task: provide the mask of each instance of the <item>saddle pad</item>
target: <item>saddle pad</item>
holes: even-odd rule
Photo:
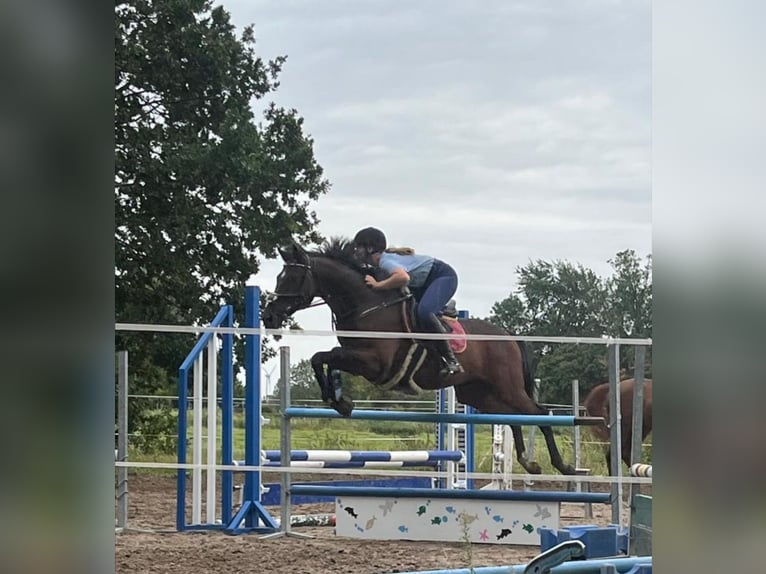
[[[450,345],[450,346],[455,354],[461,354],[467,347],[467,338],[465,337],[466,333],[458,319],[445,316],[440,317],[444,324],[451,333],[456,334],[463,335],[463,337],[448,340]]]

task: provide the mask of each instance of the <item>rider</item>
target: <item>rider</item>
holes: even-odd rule
[[[418,303],[417,312],[419,324],[430,332],[447,333],[438,316],[456,291],[458,283],[456,272],[450,265],[438,259],[424,255],[416,255],[411,248],[387,248],[387,242],[383,231],[369,226],[359,231],[354,238],[355,253],[358,259],[382,269],[390,275],[385,280],[378,281],[370,275],[365,276],[365,283],[373,289],[395,289],[408,286]],[[442,371],[442,376],[457,373],[462,370],[447,340],[443,339],[435,342],[446,364]]]

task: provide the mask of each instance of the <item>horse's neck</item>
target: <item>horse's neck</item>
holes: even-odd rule
[[[319,286],[320,294],[336,316],[341,317],[350,313],[356,309],[379,302],[380,296],[366,286],[362,275],[337,262],[323,258],[316,258],[312,264],[317,275]]]

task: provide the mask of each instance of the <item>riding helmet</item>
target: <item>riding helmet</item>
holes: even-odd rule
[[[354,246],[367,248],[371,252],[382,252],[386,249],[387,243],[385,235],[380,229],[369,227],[361,230],[354,236]]]

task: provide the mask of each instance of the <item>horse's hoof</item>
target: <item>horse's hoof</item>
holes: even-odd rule
[[[349,417],[353,411],[354,403],[344,398],[342,398],[337,401],[333,400],[331,404],[334,409],[343,417]]]
[[[563,467],[559,469],[562,474],[565,475],[575,475],[576,471],[574,467],[570,465],[564,465]]]
[[[531,474],[542,474],[542,469],[540,465],[536,462],[528,462],[525,468],[526,468],[527,472]]]

